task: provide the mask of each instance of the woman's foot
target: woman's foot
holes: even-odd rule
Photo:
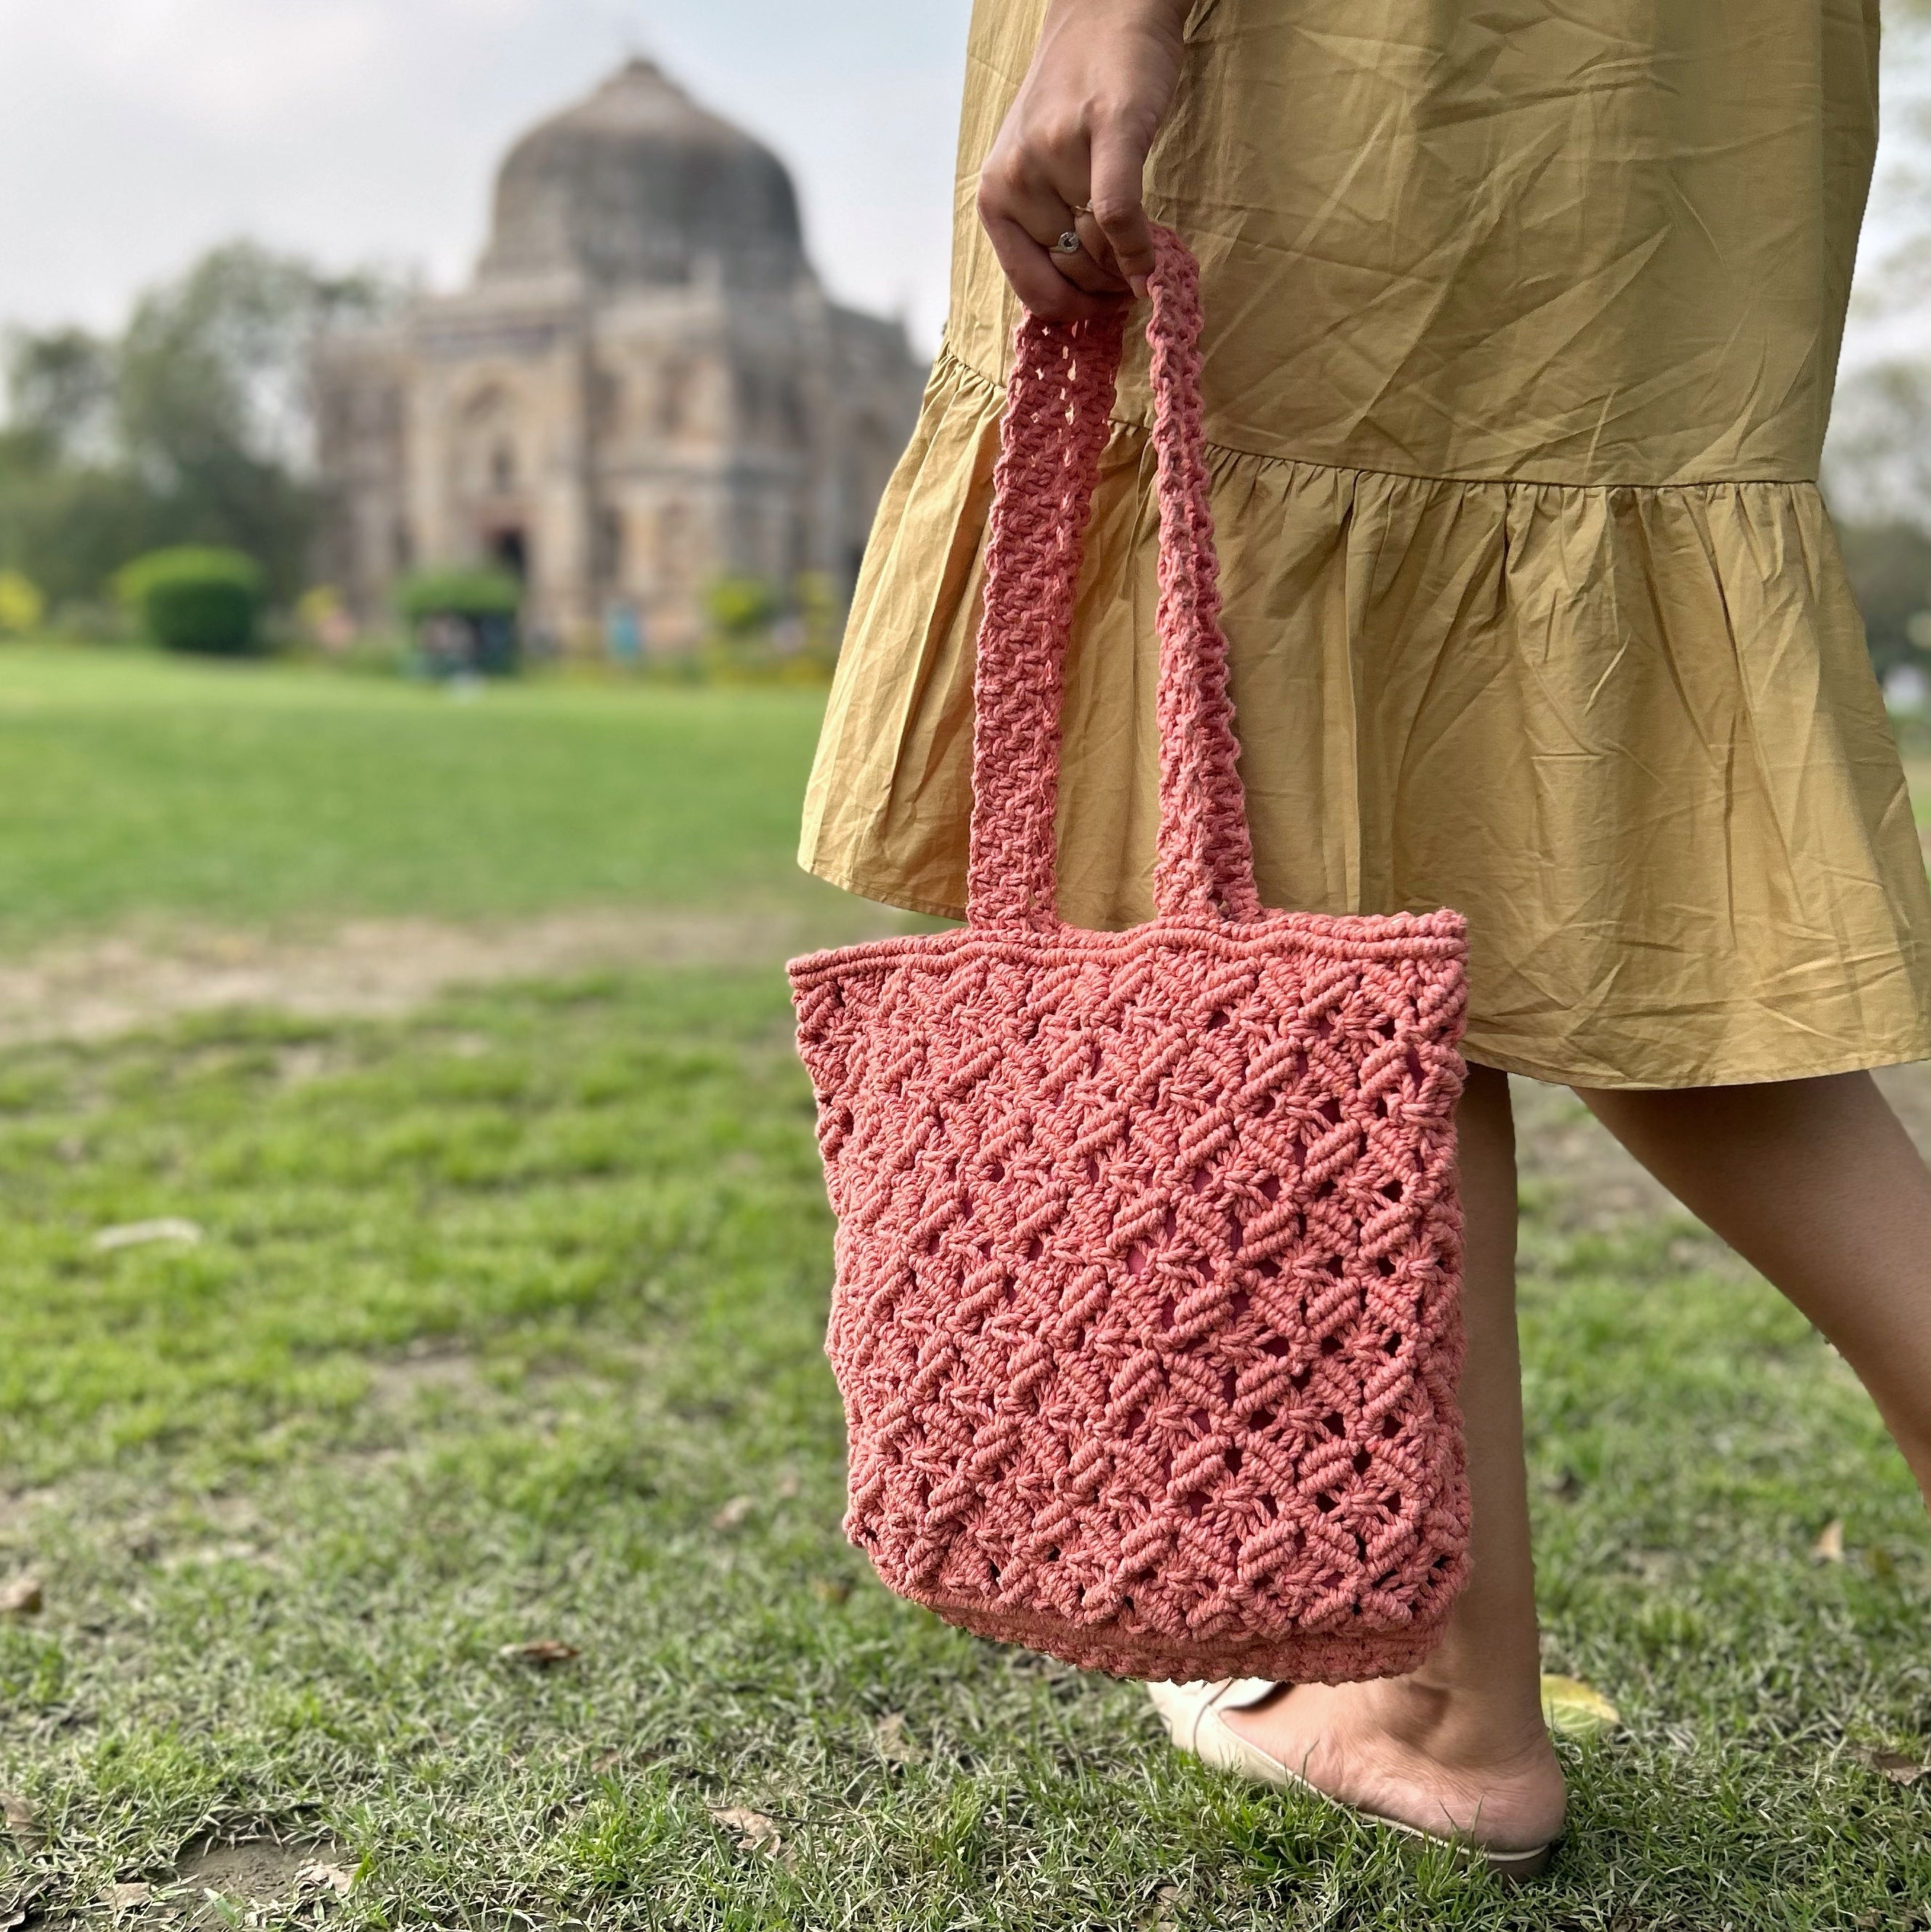
[[[1545,1845],[1558,1834],[1565,1812],[1565,1787],[1559,1762],[1540,1718],[1498,1724],[1471,1707],[1468,1697],[1426,1683],[1417,1676],[1334,1686],[1314,1684],[1284,1688],[1264,1703],[1219,1712],[1227,1726],[1326,1796],[1353,1808],[1440,1836],[1458,1835],[1484,1849],[1509,1852]]]

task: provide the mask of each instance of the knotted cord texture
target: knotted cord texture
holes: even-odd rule
[[[1210,513],[1202,415],[1198,264],[1177,239],[1162,237],[1154,318],[1149,332],[1162,532],[1156,628],[1163,642],[1156,711],[1162,755],[1159,832],[1154,880],[1156,904],[1162,914],[1254,920],[1262,911],[1254,881],[1251,842],[1237,770],[1239,749],[1228,687],[1227,644],[1219,622],[1221,603]]]
[[[1071,626],[1084,537],[1121,355],[1125,318],[1117,313],[1098,321],[1057,327],[1029,316],[1020,325],[989,523],[983,609],[975,669],[973,802],[967,900],[975,922],[1050,926],[1055,920],[1054,838],[1063,655]]]
[[[1184,248],[1162,233],[1152,326],[1162,530],[1159,917],[1126,934],[1085,934],[1060,924],[1051,908],[1059,669],[1120,342],[1117,331],[1024,323],[1000,470],[979,655],[970,923],[959,932],[849,948],[793,962],[793,987],[838,1235],[829,1352],[844,1399],[852,1446],[847,1532],[891,1587],[970,1629],[1121,1676],[1348,1680],[1411,1670],[1436,1642],[1465,1570],[1468,1505],[1456,1388],[1462,1354],[1454,1129],[1465,993],[1465,931],[1453,912],[1351,919],[1261,911],[1253,895],[1200,443],[1197,281]]]

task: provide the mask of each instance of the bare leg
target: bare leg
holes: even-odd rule
[[[1931,1174],[1870,1074],[1860,1072],[1801,1081],[1669,1091],[1588,1090],[1579,1096],[1632,1153],[1690,1209],[1782,1290],[1843,1354],[1870,1392],[1926,1496],[1931,1498]]]
[[[1256,1708],[1224,1714],[1230,1725],[1330,1795],[1438,1832],[1459,1829],[1495,1850],[1522,1849],[1546,1841],[1559,1827],[1565,1802],[1561,1774],[1542,1720],[1515,1305],[1516,1179],[1513,1124],[1506,1077],[1491,1069],[1472,1066],[1459,1117],[1461,1184],[1466,1228],[1464,1303],[1469,1347],[1462,1385],[1473,1504],[1471,1574],[1442,1645],[1422,1667],[1406,1678],[1339,1687],[1302,1685]]]

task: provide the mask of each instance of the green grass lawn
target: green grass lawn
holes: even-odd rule
[[[391,914],[487,919],[639,900],[674,907],[758,898],[793,908],[820,893],[793,865],[799,807],[822,693],[529,683],[491,686],[465,697],[421,685],[265,665],[180,662],[146,652],[0,647],[0,950],[134,920],[271,927]]]
[[[326,1838],[361,1882],[335,1916],[345,1925],[769,1927],[1921,1926],[1931,1889],[1924,1796],[1866,1767],[1861,1748],[1922,1749],[1931,1678],[1924,1635],[1927,1540],[1906,1478],[1836,1359],[1772,1294],[1665,1227],[1615,1242],[1565,1238],[1532,1202],[1526,1334],[1549,1660],[1614,1696],[1627,1729],[1565,1751],[1576,1786],[1573,1838],[1552,1886],[1508,1902],[1486,1882],[1411,1859],[1308,1804],[1241,1789],[1165,1751],[1139,1693],[958,1636],[877,1588],[838,1534],[841,1435],[820,1345],[830,1234],[779,986],[709,973],[490,992],[446,1003],[412,1023],[203,1021],[121,1044],[16,1051],[0,1091],[0,1154],[9,1210],[0,1240],[0,1442],[16,1486],[0,1571],[38,1570],[47,1606],[0,1630],[0,1783],[30,1799],[43,1832],[3,1883],[43,1879],[52,1924],[133,1882],[163,1888],[183,1848],[215,1838]],[[167,1215],[199,1224],[200,1244],[97,1250],[100,1228]],[[550,1640],[582,1654],[547,1671],[501,1659],[501,1646]],[[1819,1565],[1810,1547],[1827,1516],[1845,1520],[1848,1561]],[[772,1820],[779,1855],[748,1846],[720,1813]],[[120,1922],[171,1923],[152,1900]]]
[[[0,1623],[0,1789],[19,1801],[0,1844],[0,1928],[323,1924],[346,1928],[1563,1928],[1619,1932],[1931,1926],[1930,1784],[1887,1778],[1874,1754],[1921,1760],[1931,1729],[1931,1544],[1908,1478],[1842,1364],[1773,1294],[1682,1222],[1590,1233],[1553,1182],[1528,1189],[1524,1334],[1548,1663],[1612,1696],[1624,1728],[1562,1748],[1573,1786],[1573,1834],[1551,1882],[1513,1896],[1305,1802],[1209,1774],[1165,1749],[1141,1692],[957,1634],[880,1589],[840,1535],[842,1434],[821,1341],[831,1237],[781,982],[753,969],[639,974],[471,992],[400,1020],[206,1016],[121,1039],[0,1052],[0,1578],[39,1576],[44,1608]],[[304,921],[379,905],[349,858],[427,891],[438,863],[348,786],[340,844],[296,880],[211,891],[208,874],[124,865],[95,813],[132,835],[143,790],[116,760],[148,758],[157,822],[224,824],[253,798],[261,848],[304,866],[290,810],[322,746],[421,802],[436,769],[541,803],[574,776],[607,810],[539,809],[516,865],[436,905],[490,916],[601,891],[699,903],[719,879],[781,882],[811,719],[804,700],[731,695],[492,692],[478,705],[321,678],[0,658],[0,729],[32,722],[37,769],[99,778],[0,839],[14,935],[158,916]],[[629,854],[625,812],[675,812],[714,871],[665,842]],[[22,905],[61,852],[96,854],[106,883]],[[102,1248],[100,1232],[169,1216],[201,1238]],[[353,1889],[294,1891],[307,1863],[355,1876]],[[578,1653],[547,1667],[502,1651],[548,1642]],[[1843,1523],[1844,1561],[1813,1559],[1831,1520]]]

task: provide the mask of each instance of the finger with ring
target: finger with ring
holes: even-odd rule
[[[1049,247],[1045,253],[1052,268],[1066,280],[1088,292],[1098,295],[1114,295],[1123,292],[1115,279],[1108,275],[1083,246],[1066,253],[1055,247]]]
[[[1117,280],[1103,273],[1090,253],[1084,233],[1091,218],[1077,216],[1066,202],[1059,202],[1048,214],[1042,206],[1039,226],[1028,229],[1054,270],[1066,280],[1087,292],[1102,295],[1120,292]]]
[[[1073,230],[1081,243],[1084,254],[1105,274],[1109,285],[1124,290],[1125,278],[1120,275],[1111,245],[1090,209],[1075,210]]]

